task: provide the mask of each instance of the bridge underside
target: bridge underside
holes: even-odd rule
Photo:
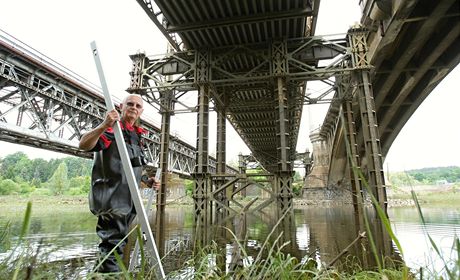
[[[154,22],[160,22],[155,18],[160,12],[163,16],[160,28],[169,40],[175,51],[172,55],[182,60],[177,62],[175,71],[171,71],[172,64],[162,68],[163,75],[170,74],[170,79],[174,80],[181,73],[182,84],[169,87],[163,83],[164,87],[178,91],[204,90],[217,109],[223,113],[245,142],[253,154],[269,172],[279,172],[281,161],[289,162],[295,160],[295,150],[300,122],[306,82],[287,78],[285,56],[287,49],[286,38],[303,38],[314,34],[319,1],[300,0],[278,1],[273,0],[263,1],[214,1],[210,0],[188,2],[159,0],[155,2],[160,11],[154,11],[147,1],[138,1]],[[135,91],[142,87],[149,88],[159,85],[146,81],[134,81],[130,90]],[[158,61],[150,60],[145,68],[158,68]],[[160,99],[151,96],[146,98],[150,103]],[[186,54],[194,51],[194,58]],[[280,158],[282,151],[284,158]],[[291,169],[285,166],[286,171]]]
[[[296,155],[295,150],[305,96],[306,80],[328,79],[333,71],[318,70],[319,59],[346,55],[344,40],[323,42],[322,38],[313,38],[320,0],[256,1],[215,1],[211,0],[195,1],[174,1],[156,0],[159,11],[148,1],[137,1],[168,39],[172,50],[162,57],[147,57],[141,54],[133,55],[133,67],[131,85],[128,91],[140,93],[147,102],[160,104],[164,127],[168,127],[169,119],[180,102],[180,97],[191,91],[198,92],[197,106],[192,106],[197,113],[197,153],[194,173],[195,181],[194,195],[196,224],[202,225],[241,211],[232,209],[230,203],[244,207],[233,200],[234,195],[242,193],[250,184],[264,187],[244,175],[227,174],[222,168],[225,164],[225,127],[228,120],[266,171],[273,188],[264,190],[269,194],[267,201],[254,210],[260,210],[272,202],[278,202],[283,212],[291,207],[293,165]],[[214,108],[217,113],[217,174],[210,174],[208,166],[208,134],[210,102],[214,103]]]
[[[460,63],[460,0],[446,0],[444,1],[402,1],[398,4],[389,4],[387,11],[384,7],[377,16],[373,13],[370,4],[374,1],[366,1],[368,5],[363,7],[363,14],[362,23],[370,30],[366,40],[368,48],[369,62],[372,67],[369,76],[375,109],[375,115],[378,127],[377,137],[381,147],[381,152],[382,159],[386,156],[393,142],[407,121],[430,93],[442,80],[447,74]],[[326,117],[320,133],[323,140],[331,143],[329,177],[328,185],[335,185],[346,178],[351,179],[348,173],[349,163],[345,144],[351,132],[355,136],[355,156],[358,160],[358,165],[364,172],[369,169],[369,161],[366,148],[367,139],[359,108],[359,101],[354,94],[358,84],[356,79],[350,77],[348,88],[343,90],[355,97],[347,110],[346,104],[336,103],[332,105]],[[342,123],[340,116],[341,112],[346,115],[347,111],[351,112],[350,119],[354,126],[355,131],[345,129],[346,123]],[[342,88],[348,82],[342,80]]]
[[[380,131],[383,155],[386,155],[392,144],[406,122],[430,93],[454,67],[460,63],[460,0],[444,0],[442,1],[404,1],[393,16],[383,20],[381,28],[375,22],[376,32],[372,32],[368,38],[371,64],[375,69],[371,77],[374,91],[376,108]]]

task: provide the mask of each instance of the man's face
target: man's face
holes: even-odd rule
[[[122,113],[122,118],[128,122],[133,123],[140,117],[143,111],[143,100],[138,96],[128,96],[125,101],[122,105],[121,107]]]

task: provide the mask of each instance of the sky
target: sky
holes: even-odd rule
[[[123,98],[125,89],[129,86],[131,63],[129,55],[141,52],[151,55],[166,53],[167,42],[136,1],[82,0],[77,1],[63,0],[14,0],[0,0],[1,13],[0,20],[0,28],[45,55],[93,83],[99,86],[99,79],[90,48],[90,42],[96,41],[109,90],[112,95]],[[460,111],[457,106],[460,102],[460,92],[456,83],[460,78],[460,67],[456,67],[425,100],[406,124],[394,142],[384,162],[384,169],[390,171],[400,171],[427,167],[450,166],[460,166],[460,130],[456,121],[460,119]],[[321,0],[316,36],[343,33],[360,19],[360,9],[357,0]],[[309,131],[323,122],[325,106],[311,105],[304,108],[299,136],[297,151],[302,152],[311,147],[308,138]],[[196,114],[179,114],[173,117],[171,132],[194,146],[196,141]],[[26,152],[31,159],[41,157],[46,159],[68,156],[0,141],[0,158],[20,150]],[[249,151],[232,127],[227,124],[227,161],[237,161],[238,153],[248,154]],[[215,114],[211,113],[210,126],[210,154],[215,153]],[[147,109],[145,113],[159,123],[160,117],[153,109]]]

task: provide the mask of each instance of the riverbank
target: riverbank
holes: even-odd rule
[[[85,211],[89,211],[88,204],[87,195],[82,195],[72,196],[68,195],[56,196],[30,195],[10,195],[6,196],[0,196],[0,205],[2,205],[2,215],[12,215],[24,213],[28,201],[32,201],[33,205],[33,213],[44,211],[49,212],[50,207],[58,206],[61,211],[70,212],[75,211],[80,212]],[[406,207],[415,205],[412,197],[411,190],[414,190],[421,205],[425,207],[441,205],[452,206],[460,204],[460,190],[453,186],[412,186],[414,187],[392,188],[388,188],[387,191],[389,207]],[[302,198],[294,197],[294,206],[333,206],[337,204],[333,201],[310,201]],[[184,205],[193,205],[193,201],[191,197],[183,197],[179,199],[167,201],[167,204],[171,206]],[[243,201],[247,200],[249,202],[252,198],[245,198]]]
[[[441,185],[438,186],[434,185],[416,185],[416,186],[392,187],[387,188],[387,195],[390,207],[405,206],[414,206],[414,202],[411,191],[415,193],[420,204],[424,206],[436,206],[441,204],[448,206],[454,206],[460,204],[460,190],[458,185],[449,185],[451,186]]]
[[[40,215],[43,213],[49,213],[51,208],[56,207],[60,213],[66,212],[71,213],[89,212],[87,196],[80,195],[78,196],[54,196],[32,195],[8,195],[6,196],[0,196],[0,205],[2,205],[2,212],[0,216],[9,216],[24,215],[28,201],[32,201],[32,215]]]

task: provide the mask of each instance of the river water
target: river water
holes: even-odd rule
[[[415,270],[421,268],[431,271],[442,271],[442,262],[430,243],[428,236],[433,240],[445,259],[450,260],[454,258],[452,250],[454,237],[460,233],[460,212],[459,208],[433,207],[424,207],[422,211],[425,219],[424,226],[416,209],[411,207],[389,208],[391,225],[401,245],[406,264]],[[46,253],[47,261],[68,262],[82,259],[83,270],[90,270],[96,257],[98,239],[94,231],[96,220],[87,209],[86,205],[73,211],[59,211],[59,207],[33,214],[27,241],[35,251],[39,246],[41,254]],[[356,238],[356,233],[352,230],[354,221],[352,208],[348,207],[303,207],[294,209],[294,221],[289,238],[292,244],[288,249],[291,254],[301,259],[311,257],[326,264]],[[193,206],[174,207],[167,207],[164,224],[162,253],[167,252],[164,262],[166,272],[178,269],[190,257],[193,237]],[[262,215],[249,215],[246,219],[248,252],[257,252],[268,235],[275,226],[276,220],[269,212]],[[9,236],[13,248],[21,229],[23,216],[19,215],[5,215],[0,212],[0,226],[4,227],[7,222],[11,223]],[[0,250],[0,259],[4,259],[12,252],[3,246]],[[231,245],[231,240],[223,240],[227,247]]]

